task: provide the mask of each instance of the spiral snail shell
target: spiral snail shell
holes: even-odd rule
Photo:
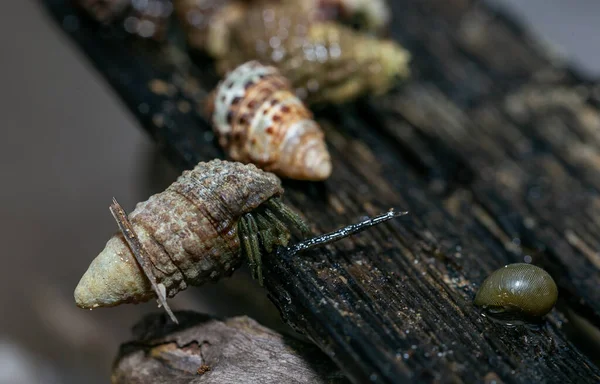
[[[288,82],[275,67],[262,65],[254,60],[241,65],[227,75],[217,88],[212,101],[213,111],[213,126],[221,145],[231,159],[247,163],[251,162],[264,169],[288,178],[318,181],[330,177],[332,165],[321,128],[312,118],[312,113],[291,91]]]
[[[507,265],[493,272],[483,283],[477,293],[474,301],[475,305],[483,307],[490,316],[505,320],[530,320],[539,318],[550,312],[556,302],[558,294],[557,286],[551,276],[544,270],[534,265],[522,263],[516,263]]]
[[[223,75],[247,61],[254,60],[279,68],[283,76],[289,79],[295,92],[309,103],[333,102],[338,103],[353,99],[363,94],[381,94],[409,75],[408,63],[410,56],[407,51],[391,40],[382,40],[333,21],[328,17],[317,17],[309,5],[318,0],[304,0],[299,3],[290,0],[272,1],[234,1],[221,4],[208,14],[203,14],[202,20],[210,20],[202,23],[189,21],[195,19],[189,15],[199,14],[198,3],[188,0],[179,0],[174,6],[192,47],[204,51],[215,59],[218,72]],[[334,0],[319,2],[319,4],[334,4]]]
[[[275,175],[260,170],[252,165],[214,160],[206,163],[200,163],[192,170],[186,171],[166,190],[137,205],[128,218],[131,224],[131,231],[135,233],[150,262],[151,272],[158,284],[163,286],[166,296],[171,297],[191,285],[199,285],[232,273],[241,263],[243,253],[248,257],[255,277],[262,281],[260,265],[261,248],[267,251],[278,245],[286,245],[290,237],[290,228],[295,227],[303,233],[309,233],[307,227],[297,214],[280,202],[279,197],[283,192],[280,181]],[[93,261],[75,289],[75,301],[79,307],[88,308],[117,305],[122,303],[146,301],[156,294],[122,233],[118,233],[111,238],[104,249]]]
[[[108,23],[121,16],[129,5],[131,0],[78,0],[74,2],[97,21],[103,23]]]

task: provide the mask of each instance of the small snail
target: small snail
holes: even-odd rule
[[[166,190],[137,205],[128,217],[116,201],[110,208],[121,230],[108,241],[105,248],[92,262],[75,289],[74,296],[77,306],[84,308],[107,307],[126,303],[147,301],[156,295],[171,317],[176,321],[166,302],[166,296],[171,297],[191,285],[198,285],[230,275],[242,262],[244,255],[248,259],[253,275],[262,284],[261,256],[263,252],[272,252],[277,246],[286,246],[293,230],[305,235],[310,233],[304,221],[279,199],[283,191],[280,180],[273,174],[262,171],[253,165],[214,160],[206,163],[200,163],[192,170],[186,171]],[[333,233],[312,238],[291,247],[292,252],[296,252],[333,241],[405,213],[390,213],[353,225]]]
[[[283,76],[289,79],[297,95],[311,103],[331,102],[338,103],[353,99],[363,94],[382,94],[409,75],[408,63],[410,56],[407,51],[391,40],[381,40],[330,20],[326,17],[314,17],[315,10],[301,6],[317,0],[305,0],[299,4],[292,0],[270,1],[233,1],[221,4],[211,12],[201,11],[197,1],[180,0],[175,3],[175,9],[186,32],[188,42],[193,48],[202,50],[215,59],[218,72],[223,75],[245,62],[253,60],[279,68]]]
[[[329,177],[332,170],[331,160],[324,139],[324,135],[320,127],[312,118],[312,113],[291,91],[288,82],[275,67],[264,66],[254,60],[243,64],[227,75],[214,92],[213,100],[209,103],[214,110],[213,117],[213,126],[220,143],[231,159],[247,163],[251,162],[261,168],[281,176],[295,179],[319,181]]]
[[[504,320],[535,320],[550,312],[556,302],[558,294],[557,286],[551,276],[545,270],[530,264],[517,263],[507,265],[495,271],[484,281],[475,297],[474,304],[483,307],[490,316]]]
[[[169,21],[173,8],[171,0],[145,0],[141,1],[131,0],[76,0],[77,4],[87,12],[92,17],[97,21],[104,24],[110,24],[118,20],[122,22],[123,27],[127,32],[143,38],[151,38],[157,40],[164,40],[170,23]]]

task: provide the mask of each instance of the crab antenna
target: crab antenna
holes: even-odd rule
[[[367,219],[357,223],[349,225],[332,232],[314,237],[308,239],[288,247],[285,250],[297,253],[330,243],[360,232],[378,224],[382,223],[391,219],[406,215],[409,211],[402,211],[398,212],[391,210],[388,212],[372,218]]]

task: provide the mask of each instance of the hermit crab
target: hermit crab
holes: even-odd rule
[[[273,252],[276,247],[287,246],[293,232],[306,236],[310,233],[304,221],[280,200],[283,191],[280,180],[272,173],[265,172],[250,164],[214,160],[200,163],[192,170],[186,171],[164,191],[139,204],[128,217],[116,201],[110,208],[121,230],[110,239],[101,253],[94,259],[76,287],[74,295],[76,304],[83,308],[105,307],[145,301],[156,296],[174,320],[175,319],[166,302],[166,297],[171,297],[191,285],[197,286],[230,274],[241,265],[244,258],[248,259],[253,276],[262,284],[261,256],[265,252]],[[297,252],[336,240],[407,212],[391,212],[342,229],[333,233],[314,237],[289,247],[291,252]]]
[[[201,6],[204,2],[181,0],[175,3],[175,11],[186,34],[188,43],[193,48],[204,51],[215,59],[218,72],[223,75],[247,61],[257,60],[264,64],[276,66],[291,83],[296,93],[310,103],[339,103],[353,99],[363,94],[382,94],[409,75],[408,61],[411,55],[392,40],[383,40],[336,22],[333,17],[315,16],[314,5],[315,0],[298,2],[289,0],[273,1],[234,1],[219,3],[211,12]],[[357,2],[357,9],[370,9],[365,2]],[[336,1],[326,1],[319,4],[332,4]],[[348,8],[352,2],[346,2]]]
[[[243,64],[227,75],[210,98],[208,110],[212,112],[213,126],[220,143],[231,159],[247,163],[251,162],[264,169],[285,177],[302,180],[323,181],[330,176],[332,169],[330,157],[324,139],[324,134],[320,127],[313,119],[312,113],[296,95],[292,93],[287,79],[283,77],[275,67],[262,65],[254,60]]]

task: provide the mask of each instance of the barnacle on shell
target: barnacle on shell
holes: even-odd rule
[[[357,31],[328,19],[314,16],[315,12],[301,7],[307,0],[297,4],[289,0],[273,1],[234,1],[223,4],[203,16],[204,23],[189,23],[190,15],[199,13],[192,7],[184,7],[179,5],[193,0],[179,0],[175,5],[180,21],[186,28],[188,40],[193,47],[204,50],[216,60],[218,71],[223,74],[250,60],[257,60],[264,64],[274,65],[289,79],[298,95],[310,102],[344,102],[365,93],[382,94],[409,75],[408,63],[410,56],[407,51],[391,40],[382,40]]]
[[[296,95],[292,93],[288,80],[283,77],[275,67],[262,65],[254,60],[241,65],[226,76],[213,94],[213,127],[219,138],[219,142],[231,159],[247,163],[251,162],[264,169],[285,177],[303,180],[324,180],[331,175],[332,165],[321,128],[313,119],[312,113]]]

